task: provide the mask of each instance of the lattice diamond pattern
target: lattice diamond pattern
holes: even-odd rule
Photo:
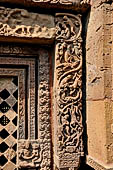
[[[11,108],[9,104],[5,101],[3,101],[0,105],[0,111],[3,113],[5,113]]]
[[[9,136],[9,132],[8,134],[7,130],[4,129],[0,131],[0,135],[2,139],[4,139],[8,137]]]
[[[8,89],[5,89],[0,92],[0,96],[3,100],[7,99],[10,95],[10,93],[6,90]]]
[[[7,170],[11,168],[11,170],[15,170],[16,168],[16,159],[17,141],[17,121],[18,117],[17,113],[18,101],[18,77],[0,77],[0,169],[5,170]]]

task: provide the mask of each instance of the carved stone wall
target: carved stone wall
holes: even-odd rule
[[[55,137],[54,144],[54,149],[53,149],[55,161],[55,165],[59,169],[64,168],[73,169],[78,168],[80,161],[80,157],[84,155],[83,150],[83,146],[82,135],[83,131],[82,118],[82,41],[81,34],[82,30],[81,15],[75,15],[64,13],[58,14],[54,17],[50,15],[39,14],[27,11],[27,10],[17,8],[15,9],[0,7],[0,39],[6,41],[5,37],[7,37],[7,41],[12,41],[13,38],[17,42],[33,42],[39,43],[39,41],[46,39],[45,44],[50,40],[51,43],[55,38],[55,69],[54,94],[55,98],[54,103],[54,122],[53,124]],[[26,44],[22,49],[22,46],[10,45],[9,46],[1,45],[0,48],[0,55],[1,53],[0,62],[3,68],[4,63],[7,66],[5,69],[7,73],[8,66],[12,67],[21,67],[23,70],[23,77],[18,78],[21,82],[19,86],[19,111],[18,134],[18,145],[17,168],[37,168],[43,170],[47,170],[51,169],[51,163],[52,159],[50,154],[52,141],[50,128],[51,124],[50,119],[50,95],[49,60],[49,55],[46,50],[38,49],[35,45],[34,49],[30,46],[26,48]],[[69,5],[73,5],[75,1],[40,1],[40,3],[58,4]],[[83,3],[87,4],[90,1],[78,1],[78,5],[82,7]]]
[[[18,77],[18,85],[19,91],[18,96],[19,100],[18,107],[18,124],[16,127],[18,134],[15,140],[17,146],[18,154],[16,150],[12,153],[13,146],[9,145],[10,149],[8,148],[0,155],[7,157],[6,164],[1,167],[7,169],[11,166],[11,170],[15,168],[48,170],[52,169],[67,170],[73,170],[78,169],[80,162],[80,157],[84,155],[84,150],[82,136],[83,132],[82,115],[86,116],[87,132],[87,142],[88,148],[87,163],[96,170],[113,170],[113,117],[112,110],[113,103],[112,72],[113,66],[112,51],[113,41],[112,37],[113,29],[112,14],[113,8],[113,4],[112,0],[26,0],[1,0],[0,4],[6,6],[14,4],[13,8],[0,6],[0,42],[17,42],[14,44],[7,45],[0,43],[0,76],[12,77],[14,76]],[[4,127],[0,127],[2,138],[1,143],[7,143],[10,131],[5,133],[5,137],[2,132],[7,130],[9,117],[6,118],[3,112],[10,107],[1,106],[3,100],[2,91],[6,90],[0,88],[0,120]],[[82,108],[82,64],[86,65],[86,115],[84,115]],[[54,74],[54,88],[51,95],[54,96],[54,100],[51,100],[50,93],[50,59],[48,46],[51,47],[52,58],[56,65],[52,65],[51,74]],[[84,13],[89,9],[92,4],[91,11],[88,16],[85,26],[86,35],[83,35],[85,42],[81,39],[82,31],[82,22],[85,16]],[[83,61],[82,47],[82,43],[86,43],[86,50],[84,45],[84,59]],[[43,48],[39,49],[37,44],[47,44]],[[17,155],[16,163],[12,161],[12,156],[14,159]],[[66,13],[56,13],[63,10]],[[38,14],[39,11],[45,13],[47,14]],[[86,64],[85,62],[85,49],[86,51]],[[18,5],[22,8],[14,8]],[[21,43],[21,45],[16,45],[16,43]],[[53,111],[51,106],[53,103]],[[9,100],[6,102],[9,104]]]
[[[17,76],[19,79],[19,85],[20,89],[19,94],[19,119],[17,145],[19,151],[17,155],[17,168],[21,168],[47,170],[53,169],[62,170],[74,170],[79,168],[81,156],[85,156],[82,136],[84,130],[82,116],[86,117],[86,123],[87,127],[86,131],[87,135],[87,163],[96,170],[113,170],[113,123],[112,108],[113,102],[112,91],[112,69],[113,65],[112,58],[112,37],[113,27],[112,18],[113,4],[112,0],[37,0],[15,0],[15,3],[11,0],[1,0],[3,6],[11,4],[18,5],[26,9],[0,7],[0,42],[5,41],[6,42],[32,43],[29,45],[15,45],[11,44],[7,47],[4,43],[0,45],[0,75],[5,75]],[[86,64],[86,104],[86,114],[82,109],[82,66]],[[88,22],[84,24],[86,35],[82,35],[82,21]],[[50,96],[50,82],[52,84],[50,78],[50,74],[54,82]],[[85,12],[90,8],[92,4],[87,20],[83,20],[86,16]],[[55,65],[53,64],[50,72],[50,58],[55,61]],[[43,44],[49,45],[40,49],[37,47]],[[52,56],[50,57],[48,51],[51,50]],[[38,14],[38,12],[42,12],[46,14]],[[83,42],[82,37],[87,40]],[[66,13],[56,13],[62,11]],[[7,65],[7,68],[6,68],[2,65]],[[19,68],[15,68],[18,64]],[[83,50],[84,52],[84,60],[83,57]],[[85,54],[86,56],[86,63],[85,62]],[[51,96],[54,96],[54,100]]]

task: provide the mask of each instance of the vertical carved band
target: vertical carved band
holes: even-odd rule
[[[81,19],[80,15],[74,16],[76,15],[66,14],[57,14],[56,17],[56,41],[55,64],[55,99],[56,103],[54,107],[55,109],[55,164],[56,164],[58,168],[67,168],[72,167],[70,168],[78,167],[79,165],[80,158],[83,154],[83,148],[82,135],[83,131],[82,120],[82,68],[82,49],[81,45],[82,41],[81,34],[82,28]]]

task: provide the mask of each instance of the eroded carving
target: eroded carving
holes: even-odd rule
[[[14,26],[16,25],[20,25],[18,26],[22,25],[29,26],[29,25],[34,27],[35,25],[39,25],[41,27],[54,28],[55,24],[54,23],[54,17],[51,15],[40,14],[33,12],[28,11],[28,10],[16,8],[13,9],[11,8],[0,7],[0,22],[4,23],[2,24],[7,24],[12,28],[16,27]]]
[[[76,0],[33,0],[33,2],[47,2],[55,4],[59,4],[57,3],[61,4],[64,4],[69,5],[74,4],[72,3]]]
[[[18,25],[14,26],[16,27],[12,29],[8,24],[4,24],[0,22],[0,35],[9,36],[21,37],[25,37],[40,38],[45,38],[50,39],[55,37],[55,28],[40,27],[39,25],[35,25],[34,27],[30,26],[20,25],[20,26]]]
[[[82,4],[90,4],[91,0],[31,0],[34,2],[46,2],[44,3],[48,2],[47,3],[49,2],[51,4],[61,4],[68,5],[72,5],[79,4],[77,5]]]
[[[31,13],[26,10],[18,9],[12,9],[8,8],[0,7],[0,35],[3,36],[23,37],[32,38],[39,38],[50,39],[55,37],[55,32],[56,30],[54,24],[54,18],[50,15],[46,16],[48,15],[39,14],[35,13]]]
[[[42,151],[40,146],[40,142],[38,141],[19,141],[18,145],[19,149],[18,156],[19,154],[19,166],[24,168],[25,166],[25,168],[28,167],[32,168],[33,167],[39,167],[40,164],[42,160],[42,155],[43,157]]]
[[[82,117],[82,51],[81,42],[82,44],[81,32],[82,28],[81,19],[80,15],[75,16],[70,14],[57,14],[56,19],[56,25],[57,29],[56,36],[56,54],[55,58],[56,66],[56,78],[55,83],[56,89],[55,88],[56,102],[57,103],[55,109],[56,115],[55,119],[57,119],[56,137],[57,139],[57,147],[56,151],[59,158],[59,163],[61,168],[72,167],[77,167],[79,163],[79,159],[82,154],[83,156],[82,132],[83,134]]]
[[[91,4],[92,0],[81,0],[81,2],[79,3],[84,4]]]

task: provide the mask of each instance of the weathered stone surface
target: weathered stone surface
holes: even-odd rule
[[[87,37],[86,53],[86,57],[87,77],[87,92],[88,90],[87,96],[87,100],[92,99],[96,100],[97,99],[103,99],[106,97],[111,98],[111,36],[111,32],[109,24],[111,23],[110,16],[110,8],[109,11],[105,11],[104,6],[99,6],[99,7],[95,9],[95,7],[93,8],[92,9],[90,16],[89,24],[87,30],[88,28]],[[96,25],[92,27],[92,25]],[[98,87],[98,91],[96,90]],[[95,37],[96,35],[96,39]]]
[[[91,157],[93,161],[94,160],[97,160],[97,163],[101,165],[105,168],[110,166],[110,168],[113,161],[113,145],[112,141],[113,141],[112,129],[112,125],[113,121],[112,120],[112,116],[113,102],[112,102],[109,100],[105,100],[103,101],[87,101],[87,112],[89,112],[91,113],[87,115],[87,121],[88,143],[88,157]],[[96,169],[95,166],[94,168]],[[88,160],[89,162],[89,159]]]
[[[4,23],[2,24],[7,24],[12,28],[13,28],[17,25],[34,26],[39,25],[41,27],[53,28],[55,27],[54,18],[52,15],[40,14],[32,12],[29,12],[28,10],[16,8],[12,9],[10,8],[0,7],[0,22]]]
[[[96,170],[109,170],[113,169],[113,141],[112,129],[113,121],[113,114],[112,107],[113,109],[112,96],[112,41],[112,7],[110,1],[102,1],[92,1],[92,7],[89,19],[89,23],[87,28],[86,51],[86,59],[87,75],[86,73],[87,79],[87,89],[86,93],[87,97],[86,99],[87,101],[86,105],[87,109],[87,124],[88,144],[88,158],[87,163],[91,166]]]
[[[28,10],[20,9],[16,9],[18,8],[13,9],[2,7],[0,7],[0,35],[2,38],[7,37],[7,38],[11,37],[22,38],[32,38],[32,42],[35,41],[37,40],[35,39],[48,39],[52,40],[54,39],[56,30],[54,22],[54,17],[50,15],[39,14],[30,12],[26,11]]]
[[[107,161],[107,154],[106,156],[107,151],[105,146],[106,144],[106,117],[105,106],[105,102],[103,101],[87,101],[87,114],[88,112],[87,119],[87,126],[88,142],[88,155],[89,155],[94,158],[98,158],[98,160],[105,162]]]

